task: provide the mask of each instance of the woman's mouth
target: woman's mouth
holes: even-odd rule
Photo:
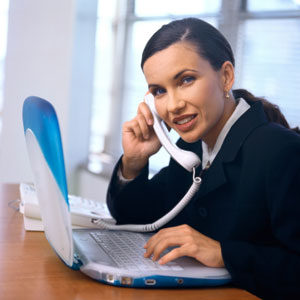
[[[196,120],[197,114],[192,114],[194,115],[186,115],[179,117],[173,119],[173,122],[178,130],[183,131],[187,131],[191,129],[194,124]]]

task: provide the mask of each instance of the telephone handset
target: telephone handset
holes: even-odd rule
[[[32,165],[36,179],[39,185],[40,197],[39,202],[42,203],[42,216],[46,224],[53,224],[52,217],[57,218],[57,224],[66,229],[61,236],[65,236],[68,241],[69,237],[69,227],[67,223],[70,216],[70,205],[69,203],[61,138],[57,116],[53,107],[50,102],[37,97],[30,97],[24,102],[23,111],[23,122],[27,145],[30,155]],[[200,162],[193,153],[182,154],[182,150],[173,148],[172,144],[163,131],[159,129],[161,126],[158,117],[154,114],[156,122],[155,129],[161,139],[163,144],[168,150],[171,155],[177,159],[180,164],[184,161],[183,166],[189,170],[193,169],[193,181],[191,186],[184,197],[165,215],[153,223],[140,225],[134,224],[119,225],[113,224],[102,218],[98,215],[87,213],[80,214],[87,222],[86,224],[92,223],[103,229],[135,231],[143,232],[154,231],[165,225],[183,210],[199,189],[201,184],[201,178],[196,176],[195,171],[197,166]],[[65,247],[59,244],[59,239],[55,236],[55,232],[50,230],[49,237],[59,248],[64,255],[70,255],[65,252]],[[152,110],[155,111],[153,96],[148,98],[152,105]],[[191,164],[186,162],[192,160]]]
[[[196,167],[201,164],[201,160],[195,153],[181,149],[174,145],[169,137],[168,131],[165,124],[158,115],[155,107],[153,95],[148,92],[145,96],[145,102],[149,107],[153,115],[154,121],[153,127],[161,143],[172,157],[174,159],[182,166],[187,170],[191,172],[193,171],[193,182],[191,186],[183,198],[165,215],[153,223],[151,224],[139,225],[133,224],[119,225],[115,225],[109,224],[101,219],[93,219],[92,223],[96,224],[100,227],[105,229],[116,230],[125,230],[132,231],[147,232],[156,230],[160,228],[171,220],[180,213],[193,197],[200,187],[202,179],[196,176],[195,173]]]
[[[154,119],[154,123],[153,127],[155,131],[158,138],[163,146],[172,157],[175,160],[188,171],[192,173],[193,169],[200,165],[201,161],[199,157],[195,153],[178,148],[175,144],[174,145],[169,137],[168,131],[165,124],[162,119],[158,115],[155,107],[154,98],[152,94],[148,93],[145,96],[145,101],[152,113]]]

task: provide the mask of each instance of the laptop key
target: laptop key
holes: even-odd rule
[[[118,232],[118,233],[110,231],[94,231],[90,233],[90,234],[100,247],[102,247],[115,263],[120,267],[129,270],[183,270],[180,266],[174,262],[163,265],[157,264],[159,263],[148,258],[143,258],[144,251],[143,247],[146,241],[142,235],[136,234],[132,234],[129,232]]]

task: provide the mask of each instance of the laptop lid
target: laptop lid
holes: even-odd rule
[[[77,262],[74,258],[74,250],[70,214],[70,208],[68,200],[68,194],[64,160],[59,125],[56,113],[52,105],[48,102],[38,97],[31,96],[24,101],[23,108],[23,123],[28,154],[34,177],[34,181],[46,237],[53,249],[66,265],[75,269],[80,268]]]
[[[57,116],[53,107],[49,102],[37,97],[30,97],[25,100],[23,107],[23,121],[28,153],[34,176],[34,181],[46,237],[54,250],[66,265],[74,269],[79,269],[90,277],[102,282],[116,285],[136,287],[142,287],[153,286],[154,281],[156,287],[219,285],[229,283],[230,277],[228,271],[223,268],[209,268],[190,258],[181,258],[177,260],[180,266],[182,262],[182,271],[167,270],[157,270],[149,272],[145,270],[139,270],[129,271],[118,266],[104,263],[105,252],[99,262],[99,248],[89,234],[90,229],[72,232],[71,225],[66,176],[62,144]],[[79,261],[74,257],[79,257]]]

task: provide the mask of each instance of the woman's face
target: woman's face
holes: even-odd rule
[[[167,48],[156,53],[145,61],[143,70],[147,81],[150,93],[154,95],[156,108],[158,113],[168,126],[176,130],[183,140],[190,143],[203,139],[212,148],[222,128],[233,111],[235,106],[235,102],[230,96],[229,100],[225,98],[225,91],[229,91],[233,83],[233,66],[228,62],[224,63],[220,71],[215,71],[207,60],[199,56],[194,47],[189,43],[182,42],[174,44]]]

